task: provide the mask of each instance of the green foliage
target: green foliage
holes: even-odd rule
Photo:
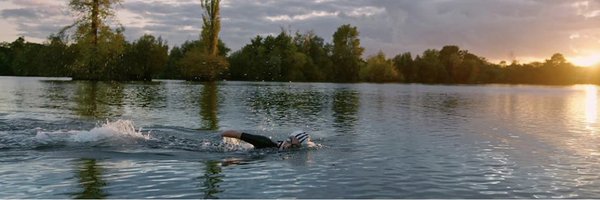
[[[216,56],[211,56],[206,53],[206,46],[203,40],[195,40],[193,41],[187,41],[178,47],[172,47],[165,69],[162,74],[163,78],[179,79],[194,80],[199,81],[216,80],[225,76],[224,74],[226,73],[229,66],[226,57],[230,50],[220,39],[218,44],[219,54]],[[207,63],[215,63],[219,66],[206,66]],[[201,67],[208,67],[208,69],[198,69]],[[205,62],[204,59],[208,59],[208,62]],[[204,74],[196,74],[198,73],[206,73]],[[191,69],[185,69],[189,67]]]
[[[182,76],[185,80],[196,81],[214,81],[221,77],[223,72],[225,72],[229,66],[228,61],[224,57],[220,56],[214,56],[207,53],[201,48],[194,48],[187,52],[179,62],[180,69]]]
[[[39,71],[41,76],[70,76],[71,72],[68,68],[76,61],[76,53],[75,49],[67,44],[66,40],[63,36],[51,35],[48,40],[44,45],[45,47],[43,51],[39,54],[42,61],[42,70]]]
[[[144,35],[127,47],[126,52],[123,59],[125,64],[123,67],[123,72],[125,75],[124,79],[131,80],[144,80],[148,81],[155,77],[164,70],[168,60],[168,47],[161,37],[157,38],[150,35]]]
[[[64,28],[60,34],[76,26],[74,36],[76,44],[75,45],[76,50],[79,54],[72,66],[73,76],[74,79],[100,80],[119,79],[121,76],[116,76],[120,69],[116,68],[122,64],[120,60],[124,53],[126,41],[122,33],[124,29],[118,28],[113,31],[105,22],[114,16],[114,6],[120,3],[122,0],[71,0],[69,4],[71,10],[78,14],[78,18],[75,23]]]
[[[221,48],[219,37],[220,27],[220,0],[202,0],[201,5],[205,12],[203,15],[203,23],[200,41],[187,49],[179,49],[176,56],[181,56],[178,61],[172,61],[179,69],[182,78],[193,81],[214,81],[219,79],[229,67],[228,60],[222,55],[226,55],[228,50],[227,48]],[[224,50],[223,54],[220,54],[220,50]]]
[[[90,40],[91,43],[95,45],[101,40],[99,35],[106,34],[106,32],[111,32],[109,27],[106,23],[107,19],[114,17],[114,6],[120,4],[122,0],[70,0],[69,7],[77,14],[78,18],[73,24],[64,28],[61,32],[63,32],[73,27],[76,27],[75,37],[77,41],[84,40]]]
[[[481,74],[481,70],[486,67],[486,62],[482,59],[475,55],[464,51],[464,55],[462,60],[458,67],[454,69],[453,79],[455,83],[476,83],[485,81],[487,79],[480,80]]]
[[[332,63],[329,57],[329,51],[323,39],[310,32],[304,34],[296,33],[294,37],[283,29],[280,34],[276,36],[268,36],[264,38],[260,36],[256,36],[251,42],[240,50],[232,54],[229,58],[231,65],[230,75],[232,79],[239,80],[264,81],[322,81],[327,80],[328,74],[332,69]]]
[[[337,30],[333,35],[333,50],[332,61],[335,63],[334,68],[335,77],[335,81],[342,82],[354,82],[358,81],[359,75],[359,71],[362,60],[361,57],[364,50],[360,45],[359,33],[356,27],[355,28],[348,24],[340,26]]]
[[[387,59],[384,53],[380,51],[378,54],[367,59],[367,63],[365,67],[360,70],[360,77],[362,81],[382,83],[385,82],[399,82],[401,79],[401,74],[399,74],[397,70],[394,66],[392,61]]]
[[[393,58],[393,62],[398,72],[402,74],[405,81],[406,82],[413,83],[411,82],[416,82],[418,77],[418,69],[414,63],[412,56],[410,52],[405,52],[407,53],[399,54]]]
[[[0,54],[0,64],[1,74],[6,75],[29,76],[68,76],[67,66],[72,63],[74,56],[68,47],[60,39],[51,37],[47,43],[41,44],[26,42],[24,38],[21,37],[9,44],[5,44],[1,53]]]
[[[13,73],[11,67],[11,62],[10,57],[11,59],[10,52],[10,47],[7,43],[3,43],[1,44],[0,45],[0,76],[5,75],[12,75]]]
[[[171,79],[182,79],[181,74],[180,70],[179,72],[180,67],[178,66],[179,62],[183,57],[184,53],[180,47],[174,46],[169,53],[168,60],[164,71],[160,74],[160,78]]]
[[[417,56],[415,59],[415,64],[418,68],[418,82],[425,83],[444,83],[447,76],[446,71],[439,58],[440,52],[434,49],[429,49],[423,52],[422,56]]]
[[[331,60],[329,55],[331,51],[331,45],[325,43],[323,38],[319,37],[311,31],[310,31],[305,34],[301,34],[297,32],[293,40],[297,48],[298,52],[304,54],[306,60],[304,68],[304,80],[296,79],[296,81],[320,81],[331,80],[331,76],[333,75],[333,63]]]
[[[579,68],[568,62],[562,54],[554,54],[547,61],[522,64],[514,62],[509,65],[505,62],[495,65],[483,58],[453,45],[444,46],[441,50],[430,49],[414,57],[409,52],[396,55],[393,59],[388,59],[382,52],[363,61],[361,57],[364,50],[360,45],[358,28],[343,24],[333,35],[333,44],[324,43],[324,39],[311,32],[291,34],[283,29],[279,35],[253,38],[250,43],[228,56],[230,49],[217,37],[220,27],[218,5],[220,1],[203,0],[202,7],[208,11],[203,15],[204,25],[200,40],[188,41],[169,50],[166,42],[151,35],[145,35],[132,43],[126,42],[122,28],[112,29],[105,23],[106,19],[114,15],[113,8],[120,0],[71,0],[70,7],[79,14],[79,19],[69,28],[77,26],[72,43],[68,40],[70,36],[65,34],[66,28],[58,34],[49,36],[48,40],[42,44],[26,42],[22,37],[10,43],[0,43],[0,75],[33,76],[71,76],[75,79],[102,80],[150,80],[157,77],[203,81],[214,81],[223,78],[252,81],[307,81],[352,82],[360,81],[375,82],[401,82],[435,84],[509,83],[514,84],[554,84],[558,85],[586,83],[600,84],[600,68]]]
[[[37,45],[29,45],[32,43],[26,43],[24,37],[20,37],[10,44],[11,51],[11,55],[12,59],[10,61],[11,66],[11,70],[15,75],[26,76],[33,76],[28,72],[35,70],[35,65],[31,61],[34,59],[30,59],[29,56],[35,47],[40,47]]]
[[[73,79],[96,80],[122,80],[122,71],[123,59],[127,43],[124,36],[121,32],[113,33],[107,32],[99,36],[98,44],[94,45],[88,38],[82,41],[78,41],[74,46],[78,54],[76,61],[71,67],[73,74]]]
[[[460,73],[464,73],[463,69],[461,69],[462,60],[464,55],[464,52],[460,50],[461,49],[457,46],[450,45],[452,46],[445,46],[440,50],[439,55],[439,60],[444,67],[446,73],[439,75],[441,76],[439,81],[442,81],[448,83],[453,83],[458,82],[459,76]]]

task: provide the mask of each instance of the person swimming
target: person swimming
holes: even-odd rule
[[[303,146],[309,147],[314,146],[314,143],[312,142],[309,134],[303,131],[296,131],[290,134],[286,140],[282,141],[274,141],[267,137],[260,135],[256,135],[237,131],[233,130],[229,130],[222,133],[221,134],[222,137],[236,138],[251,144],[257,149],[270,148],[276,148],[280,150],[295,148],[299,148]]]

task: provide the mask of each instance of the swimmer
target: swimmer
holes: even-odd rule
[[[280,150],[295,148],[299,148],[303,146],[311,147],[315,145],[311,140],[309,135],[303,131],[296,131],[290,134],[288,138],[284,141],[274,141],[269,138],[264,136],[251,134],[237,131],[233,130],[229,130],[222,133],[221,134],[222,137],[236,138],[251,144],[257,149],[268,148],[277,148]]]

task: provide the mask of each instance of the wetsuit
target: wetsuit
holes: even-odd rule
[[[240,139],[253,145],[256,149],[267,148],[278,148],[282,145],[282,141],[276,142],[273,141],[269,138],[264,136],[245,133],[241,133],[241,137]]]

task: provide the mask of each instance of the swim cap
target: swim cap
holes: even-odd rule
[[[307,132],[301,131],[296,131],[290,134],[290,138],[293,137],[295,138],[300,142],[298,143],[303,144],[307,143],[307,142],[310,137]],[[291,142],[291,141],[292,140],[288,141]]]

